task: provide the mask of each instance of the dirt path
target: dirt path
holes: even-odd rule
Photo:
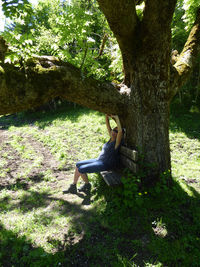
[[[47,179],[47,183],[50,188],[51,186],[51,197],[59,199],[80,205],[83,205],[83,209],[90,209],[90,200],[88,200],[88,197],[83,194],[63,194],[63,190],[67,189],[73,178],[73,165],[68,165],[61,168],[59,163],[48,149],[40,142],[29,135],[18,133],[18,136],[21,138],[25,148],[26,146],[30,147],[33,152],[34,150],[35,156],[32,158],[24,157],[22,153],[20,153],[13,147],[11,143],[12,137],[12,132],[2,129],[0,129],[0,189],[5,188],[10,189],[17,185],[27,190],[36,184],[40,185],[40,183]],[[53,178],[51,179],[45,178],[47,174]],[[39,165],[34,163],[39,159]]]
[[[9,231],[16,227],[19,235],[28,235],[29,240],[33,234],[32,240],[33,248],[37,247],[41,247],[48,253],[55,253],[63,249],[68,245],[72,246],[82,240],[91,217],[93,217],[93,206],[91,202],[90,196],[83,193],[72,194],[68,193],[63,193],[72,182],[74,169],[74,164],[71,163],[63,167],[60,166],[60,163],[46,146],[41,142],[35,139],[32,135],[22,131],[11,131],[4,129],[0,129],[0,193],[1,203],[0,207],[1,217],[0,222]],[[36,219],[36,228],[33,227]],[[32,223],[28,220],[31,216]],[[31,233],[36,231],[36,235]],[[77,229],[72,231],[69,229]]]

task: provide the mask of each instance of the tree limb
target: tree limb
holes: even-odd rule
[[[194,24],[191,30],[187,40],[183,49],[176,63],[172,66],[171,71],[171,97],[172,97],[176,94],[178,90],[187,80],[192,71],[193,68],[196,61],[197,56],[200,51],[200,7],[197,12],[196,19]]]
[[[122,51],[123,51],[123,47],[128,47],[129,45],[129,49],[131,49],[132,43],[134,36],[134,34],[138,19],[137,17],[135,5],[135,1],[125,0],[98,0],[99,5],[107,20],[111,29],[113,32],[117,40]]]
[[[171,22],[175,8],[177,0],[164,0],[166,1],[158,0],[146,0],[145,2],[145,6],[144,10],[143,19],[144,24],[148,25],[148,28],[151,32],[156,31],[160,29],[160,31],[163,27],[165,28],[166,26],[169,27],[171,26]]]
[[[101,46],[100,47],[99,53],[97,57],[94,58],[97,59],[102,55],[106,42],[108,38],[108,34],[104,34],[104,35]]]
[[[147,47],[149,51],[153,50],[155,51],[160,48],[161,48],[163,44],[167,41],[168,42],[171,37],[171,23],[177,0],[146,0],[145,3],[145,7],[143,13],[143,20],[142,18],[140,29],[142,37],[143,47]]]
[[[60,61],[54,57],[35,57],[25,61],[25,69],[14,66],[10,64],[4,64],[0,65],[0,114],[2,115],[9,114],[25,110],[42,105],[51,99],[59,96],[68,100],[90,108],[99,111],[111,114],[123,114],[128,100],[130,92],[128,90],[122,91],[114,84],[100,82],[91,78],[84,78],[79,69],[68,63],[65,63]]]

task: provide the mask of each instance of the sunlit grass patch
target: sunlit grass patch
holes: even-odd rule
[[[10,137],[9,144],[20,154],[22,158],[29,159],[33,160],[36,156],[36,153],[32,147],[29,144],[28,140],[24,139],[26,138],[19,135],[13,133]]]
[[[42,172],[43,178],[43,180],[46,181],[56,182],[56,180],[51,170],[46,170],[43,174]]]
[[[56,159],[60,161],[62,167],[66,164],[74,164],[75,161],[87,158],[92,158],[97,157],[100,150],[99,146],[106,140],[104,136],[107,134],[105,127],[104,117],[100,116],[97,112],[91,113],[90,112],[90,116],[87,114],[80,115],[76,121],[71,120],[70,116],[69,119],[67,113],[65,120],[57,118],[49,125],[46,125],[44,129],[40,131],[40,122],[36,122],[34,129],[23,129],[27,134],[32,135],[35,139],[39,141],[47,147],[56,158]]]
[[[1,201],[4,200],[5,204],[3,206],[2,201],[0,206],[1,216],[1,223],[5,226],[7,230],[12,230],[12,232],[21,236],[25,236],[36,246],[41,246],[46,252],[50,252],[53,250],[58,249],[55,244],[50,244],[52,243],[47,241],[51,239],[59,240],[63,240],[64,236],[67,232],[67,230],[70,226],[71,214],[61,214],[62,211],[59,200],[54,200],[50,198],[50,194],[42,192],[31,192],[21,191],[21,193],[16,196],[12,195],[12,199],[10,196],[10,191],[4,190],[1,194]]]
[[[196,138],[189,138],[186,134],[182,132],[180,132],[172,133],[171,131],[170,136],[171,157],[172,161],[172,172],[175,177],[187,180],[195,179],[198,184],[200,181],[200,140]]]
[[[0,170],[2,170],[5,165],[6,167],[7,161],[5,159],[0,159]]]

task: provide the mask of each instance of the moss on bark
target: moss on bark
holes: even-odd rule
[[[42,105],[51,99],[59,96],[69,100],[96,110],[103,111],[103,112],[120,114],[125,113],[125,108],[124,103],[128,101],[127,93],[122,91],[122,94],[116,84],[103,83],[90,78],[84,79],[83,78],[79,69],[68,63],[62,62],[51,57],[38,57],[36,58],[31,58],[24,64],[25,68],[21,68],[8,64],[2,65],[0,73],[1,77],[0,86],[0,114],[4,114],[13,113],[35,107]]]

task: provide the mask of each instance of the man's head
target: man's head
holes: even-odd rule
[[[113,138],[116,138],[118,133],[118,127],[116,127],[112,129],[111,134]]]

